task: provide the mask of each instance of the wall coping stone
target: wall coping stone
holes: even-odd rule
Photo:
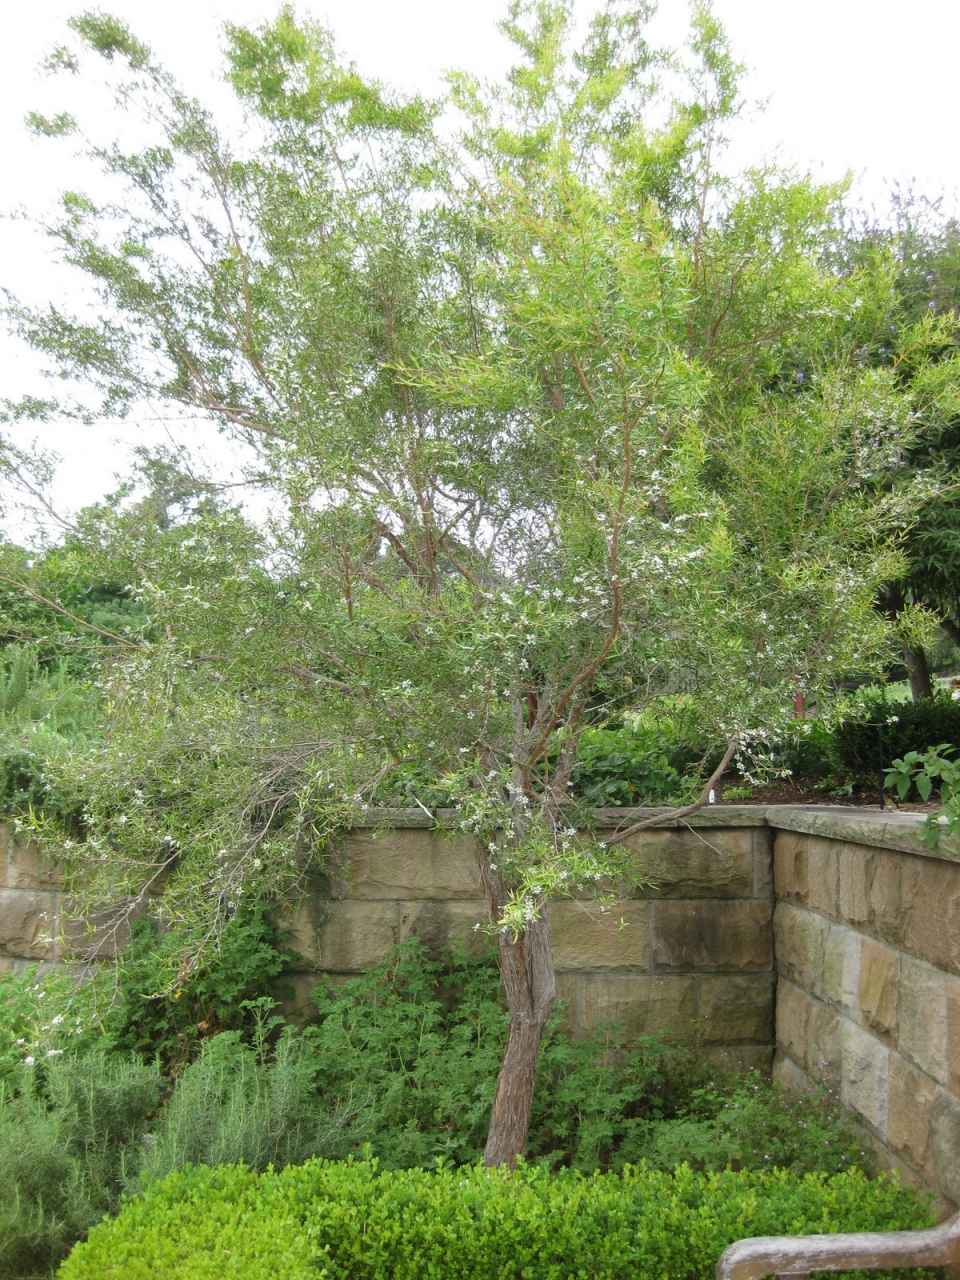
[[[703,808],[688,818],[667,822],[659,829],[764,827],[813,835],[946,861],[960,862],[960,839],[944,835],[937,848],[931,848],[920,838],[919,827],[925,815],[917,813],[827,805],[731,805],[718,804]],[[437,809],[434,815],[418,808],[369,808],[354,824],[356,829],[456,827],[456,809]],[[600,829],[620,828],[671,811],[666,807],[625,808],[599,808],[594,811],[594,821]]]

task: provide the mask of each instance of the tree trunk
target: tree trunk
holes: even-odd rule
[[[508,1043],[498,1077],[496,1093],[484,1155],[484,1164],[489,1167],[503,1165],[514,1168],[526,1145],[542,1033],[555,1001],[556,984],[548,924],[542,912],[515,942],[508,933],[499,936],[501,970],[510,1017]]]
[[[907,669],[912,698],[915,702],[923,698],[929,698],[933,695],[931,676],[927,658],[925,651],[922,646],[912,647],[904,646],[904,653],[905,664]]]

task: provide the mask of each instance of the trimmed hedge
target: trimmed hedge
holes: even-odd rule
[[[259,1176],[240,1166],[197,1167],[172,1175],[90,1232],[88,1241],[77,1246],[58,1272],[59,1280],[198,1280],[215,1276],[220,1280],[447,1280],[452,1276],[481,1280],[609,1280],[642,1277],[675,1280],[712,1277],[720,1252],[734,1240],[753,1235],[921,1228],[932,1223],[929,1203],[895,1179],[870,1180],[858,1170],[799,1178],[785,1171],[698,1173],[683,1165],[671,1174],[634,1167],[617,1174],[549,1173],[542,1168],[379,1171],[375,1162],[312,1162]]]

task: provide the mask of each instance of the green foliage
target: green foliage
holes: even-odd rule
[[[931,1224],[930,1208],[896,1179],[870,1182],[858,1171],[800,1177],[781,1171],[699,1174],[685,1166],[670,1174],[642,1168],[589,1178],[567,1171],[554,1175],[533,1167],[514,1172],[488,1169],[381,1171],[375,1163],[311,1162],[259,1177],[242,1168],[192,1169],[151,1187],[143,1198],[125,1207],[117,1219],[94,1228],[58,1272],[62,1280],[132,1280],[161,1273],[175,1280],[218,1274],[243,1280],[278,1275],[300,1277],[318,1273],[355,1280],[410,1280],[428,1275],[498,1280],[535,1276],[556,1280],[587,1275],[598,1279],[647,1274],[673,1280],[712,1276],[721,1251],[742,1236],[920,1228]]]
[[[950,744],[941,744],[923,751],[909,751],[904,757],[892,761],[884,776],[884,787],[896,790],[898,797],[903,800],[914,786],[922,800],[927,800],[935,790],[939,791],[941,806],[940,813],[927,815],[921,832],[925,841],[930,847],[937,847],[944,829],[955,835],[960,829],[960,762],[957,758],[957,748]]]
[[[573,794],[584,803],[595,806],[656,804],[683,799],[685,790],[689,785],[672,765],[668,753],[670,744],[662,739],[658,742],[640,736],[633,730],[625,727],[620,729],[585,729],[581,735],[576,764],[572,772]]]
[[[925,752],[936,744],[960,745],[960,703],[944,693],[914,702],[894,702],[882,685],[859,690],[835,729],[835,747],[841,767],[856,777],[874,779],[895,760],[913,752]]]
[[[109,978],[103,975],[81,981],[60,967],[41,974],[38,965],[30,965],[21,972],[14,971],[0,975],[0,1086],[17,1073],[24,1060],[30,1063],[83,1053],[95,1047],[103,1033],[105,1016],[110,1004]]]
[[[317,1066],[307,1041],[286,1029],[271,1048],[263,1037],[245,1045],[238,1031],[224,1032],[202,1042],[199,1056],[184,1069],[169,1100],[145,1140],[145,1150],[141,1177],[151,1181],[192,1164],[239,1163],[258,1171],[302,1161],[317,1153],[336,1154],[344,1148],[343,1130],[351,1118],[351,1111],[341,1112],[316,1089]]]
[[[190,963],[194,944],[179,931],[166,931],[147,918],[134,923],[131,942],[119,968],[119,1004],[110,1029],[117,1049],[159,1056],[169,1067],[195,1056],[202,1041],[223,1031],[244,1031],[248,1037],[256,1026],[256,1002],[268,996],[293,954],[281,948],[279,931],[262,903],[241,904],[221,934],[218,955],[195,967]]]
[[[144,1152],[139,1139],[160,1102],[161,1082],[158,1068],[127,1060],[115,1060],[96,1050],[88,1055],[45,1060],[42,1065],[20,1067],[17,1073],[0,1082],[0,1271],[5,1275],[23,1276],[48,1271],[104,1213],[116,1211],[121,1194],[133,1180]]]

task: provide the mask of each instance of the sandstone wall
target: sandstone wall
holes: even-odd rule
[[[63,958],[64,950],[60,912],[62,895],[56,870],[42,858],[35,844],[15,840],[8,826],[0,824],[0,972],[26,967],[30,963],[52,963]]]
[[[868,1129],[891,1161],[920,1178],[946,1202],[960,1204],[960,854],[952,850],[924,851],[914,832],[916,818],[893,824],[878,813],[875,819],[831,817],[815,822],[813,813],[775,834],[776,950],[778,970],[776,1075],[797,1085],[817,1081],[838,1092],[841,1101]]]
[[[752,1066],[768,1063],[772,1054],[774,994],[770,834],[762,812],[754,810],[738,827],[703,825],[645,832],[634,839],[638,868],[657,887],[636,891],[603,916],[588,902],[554,902],[548,907],[558,983],[569,1032],[582,1037],[603,1022],[616,1022],[631,1036],[662,1030],[689,1044],[698,1035],[710,1053]],[[304,956],[302,971],[289,975],[297,993],[294,1009],[305,1006],[318,971],[343,980],[374,964],[393,944],[415,936],[434,949],[458,939],[474,950],[492,945],[475,927],[487,918],[473,840],[425,830],[427,818],[405,813],[403,829],[352,831],[346,838],[337,879],[321,886],[295,911],[287,914],[291,945]]]

